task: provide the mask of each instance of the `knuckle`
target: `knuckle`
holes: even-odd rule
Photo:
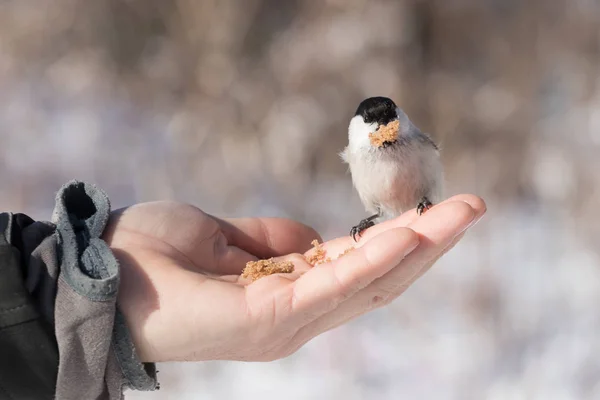
[[[404,239],[408,241],[409,241],[416,238],[418,239],[418,235],[413,229],[406,227],[402,227],[400,228],[396,228],[398,232],[399,235]]]

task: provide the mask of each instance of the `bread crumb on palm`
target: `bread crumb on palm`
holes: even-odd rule
[[[332,261],[331,257],[326,256],[326,251],[320,243],[316,239],[311,242],[313,246],[313,253],[306,257],[307,262],[313,266],[314,266]],[[349,253],[355,247],[350,247],[340,254],[338,256],[336,259],[341,257]]]
[[[396,142],[399,128],[399,120],[395,120],[385,125],[380,126],[375,132],[369,134],[370,144],[376,147],[382,147],[385,142],[391,143]]]
[[[355,249],[352,245],[350,248],[348,248],[342,253],[337,257],[338,259],[349,253],[351,251]]]
[[[247,263],[242,275],[243,278],[249,278],[252,282],[263,277],[278,273],[290,273],[294,271],[294,264],[290,261],[276,261],[272,258],[264,260],[252,261]]]
[[[324,263],[332,260],[326,256],[326,252],[323,248],[322,244],[316,239],[311,242],[314,252],[306,258],[308,263],[314,266],[320,263]]]

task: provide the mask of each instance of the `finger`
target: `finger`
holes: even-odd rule
[[[378,281],[374,283],[373,290],[386,289],[386,285],[390,285],[390,291],[393,295],[393,289],[401,286],[407,281],[418,274],[428,262],[441,255],[454,239],[463,233],[467,229],[475,224],[481,217],[468,203],[461,201],[453,201],[439,205],[435,213],[433,208],[408,226],[420,235],[421,243],[420,250],[406,259],[406,265],[412,265],[413,273],[410,268],[401,268],[395,269]]]
[[[372,239],[362,247],[353,251],[339,259],[309,270],[296,281],[291,287],[291,301],[290,312],[299,316],[304,324],[336,308],[339,304],[389,271],[419,245],[419,239],[415,232],[406,228],[397,228],[382,233]]]
[[[450,245],[446,247],[443,251],[432,260],[418,273],[402,286],[401,290],[397,296],[388,297],[388,298],[376,296],[371,296],[367,295],[367,298],[371,300],[371,303],[368,307],[367,311],[385,306],[402,294],[418,279],[423,275],[445,254],[449,251],[461,240],[464,235],[464,231],[452,241]],[[348,312],[345,318],[337,320],[333,325],[326,327],[321,327],[323,330],[315,334],[317,335],[328,330],[330,330],[347,323],[363,314],[355,314],[351,312]],[[340,310],[340,314],[343,314],[344,310]],[[310,340],[314,335],[307,338]],[[350,305],[348,309],[352,308]]]
[[[422,276],[440,259],[457,245],[460,240],[464,237],[466,232],[463,232],[456,237],[455,237],[449,245],[445,248],[444,248],[440,254],[436,255],[434,259],[429,261],[426,266],[408,281],[406,287],[411,285]],[[470,229],[473,225],[472,223],[468,229]]]
[[[334,328],[371,310],[389,303],[402,293],[420,276],[446,251],[458,242],[462,234],[473,222],[478,213],[466,203],[461,201],[452,201],[431,209],[409,226],[420,236],[420,244],[413,252],[401,261],[399,265],[371,283],[351,298],[342,303],[334,310],[320,317],[297,332],[293,346],[299,346],[321,333]]]
[[[458,194],[434,206],[421,216],[418,216],[415,208],[405,212],[396,218],[379,223],[363,232],[357,243],[349,236],[340,237],[329,241],[323,244],[323,249],[332,254],[336,255],[350,247],[359,247],[371,238],[387,230],[395,228],[408,226],[417,220],[421,219],[438,207],[453,202],[460,201],[469,204],[475,213],[475,219],[478,220],[485,213],[486,209],[485,203],[480,197],[470,194]],[[309,250],[308,255],[313,250]]]
[[[363,240],[367,240],[374,235],[376,235],[385,230],[400,226],[408,226],[417,221],[423,219],[426,215],[431,213],[435,209],[446,204],[459,201],[466,203],[473,209],[476,215],[485,213],[485,204],[482,199],[476,196],[467,194],[461,194],[452,197],[434,206],[422,215],[418,216],[415,208],[405,212],[396,218],[377,224],[365,231],[359,242]]]
[[[311,242],[316,239],[322,241],[320,235],[312,228],[292,220],[281,218],[228,218],[222,219],[213,217],[219,225],[227,240],[229,246],[235,246],[261,259],[280,256],[292,253],[302,253],[311,247]]]
[[[423,275],[444,255],[449,251],[463,238],[465,233],[464,232],[458,236],[438,255],[432,260],[418,273],[401,287],[397,296],[388,297],[371,294],[364,295],[367,298],[355,299],[355,303],[368,303],[365,307],[366,311],[359,313],[355,312],[355,305],[348,302],[342,304],[337,312],[339,315],[326,321],[315,321],[312,327],[308,327],[302,332],[298,332],[294,340],[295,344],[294,347],[297,348],[319,334],[336,328],[349,322],[371,310],[385,306],[402,294],[419,278]]]
[[[418,249],[405,259],[399,266],[372,283],[365,291],[365,300],[371,296],[375,302],[384,298],[388,302],[398,297],[419,275],[424,273],[428,265],[434,260],[440,257],[445,250],[451,245],[453,241],[472,225],[475,220],[475,211],[466,203],[459,201],[453,201],[439,206],[435,211],[432,209],[409,226],[419,234],[421,244]]]

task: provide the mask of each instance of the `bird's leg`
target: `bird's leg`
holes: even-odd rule
[[[356,225],[351,228],[350,234],[356,243],[357,240],[356,237],[357,234],[360,237],[363,231],[375,225],[374,220],[379,217],[381,216],[381,212],[378,213],[373,215],[367,218],[363,219]]]
[[[429,210],[433,205],[430,200],[426,197],[423,197],[420,201],[417,206],[417,213],[419,216],[423,214],[426,211],[424,210]]]

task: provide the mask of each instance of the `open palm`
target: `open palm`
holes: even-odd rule
[[[113,212],[104,237],[121,263],[121,286],[119,292],[119,306],[126,318],[140,357],[144,361],[203,360],[241,360],[266,361],[285,357],[316,336],[395,299],[461,238],[464,231],[485,213],[485,203],[473,195],[460,195],[439,204],[418,218],[414,209],[395,219],[370,228],[356,244],[348,235],[326,242],[322,245],[332,259],[353,245],[357,248],[339,259],[312,267],[303,256],[311,252],[311,241],[320,238],[313,229],[291,220],[275,218],[254,218],[222,219],[206,214],[194,206],[173,202],[143,203]],[[251,283],[239,277],[247,261],[271,257],[294,261],[295,273],[268,276]]]

